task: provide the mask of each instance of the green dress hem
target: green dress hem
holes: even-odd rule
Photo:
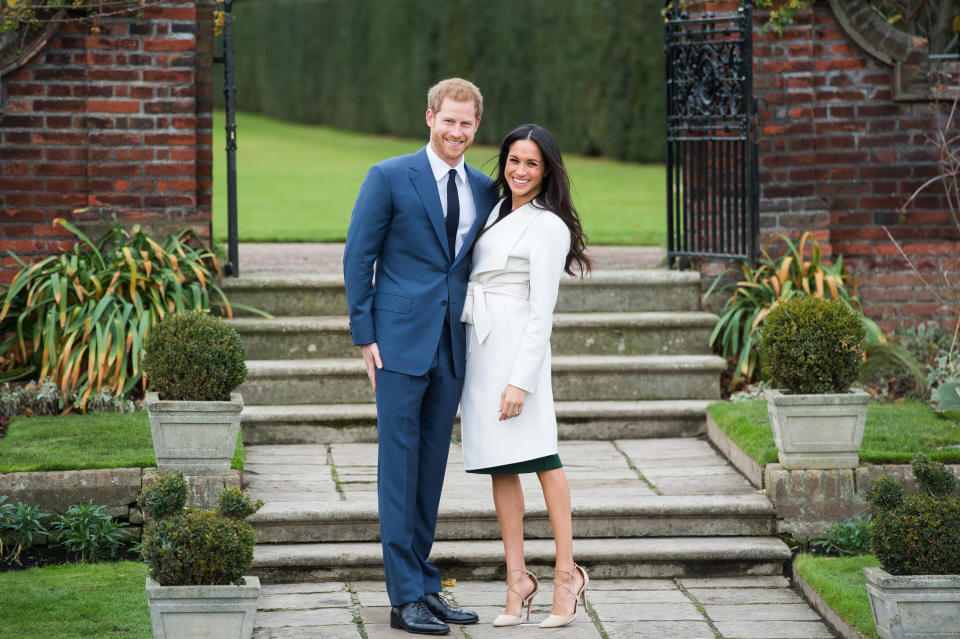
[[[562,467],[562,463],[558,454],[554,454],[542,457],[499,466],[480,469],[467,470],[468,473],[483,474],[520,474],[554,470]]]

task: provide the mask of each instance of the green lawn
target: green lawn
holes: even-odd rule
[[[862,572],[863,567],[880,565],[874,554],[851,557],[834,557],[816,556],[802,553],[795,557],[793,565],[796,570],[841,617],[868,639],[878,639]]]
[[[428,132],[425,124],[423,140],[409,140],[372,136],[278,121],[253,113],[240,113],[237,117],[238,232],[241,241],[311,242],[344,240],[356,194],[370,166],[388,157],[414,152],[426,143]],[[665,245],[666,227],[665,168],[661,165],[643,165],[570,155],[566,157],[576,202],[591,244]],[[217,241],[226,240],[226,168],[224,115],[217,111],[214,120],[214,234]],[[467,161],[490,174],[496,169],[495,148],[474,146],[468,152]]]
[[[860,457],[861,462],[876,463],[908,463],[918,451],[946,463],[960,463],[960,427],[953,421],[939,418],[929,406],[918,400],[908,400],[901,403],[871,403],[868,408],[868,414]],[[721,402],[710,405],[708,412],[721,429],[733,439],[742,450],[760,464],[777,463],[777,453],[767,415],[766,402],[760,399],[736,402]]]
[[[156,467],[148,416],[145,410],[136,413],[118,414],[74,414],[52,417],[13,417],[6,436],[0,440],[0,472],[67,470],[105,468]],[[233,468],[242,470],[245,460],[245,454],[239,439],[232,464]]]
[[[0,587],[3,603],[0,607],[0,636],[21,639],[74,639],[84,637],[103,639],[151,639],[152,633],[145,591],[146,565],[137,561],[94,564],[72,564],[0,573]]]

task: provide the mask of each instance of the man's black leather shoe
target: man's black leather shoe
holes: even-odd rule
[[[404,630],[409,633],[431,635],[445,635],[450,633],[450,627],[432,614],[422,599],[391,609],[390,620],[391,628]]]
[[[477,623],[479,619],[477,613],[465,609],[453,607],[438,593],[429,593],[424,596],[424,601],[430,612],[443,622],[454,624],[463,625]]]

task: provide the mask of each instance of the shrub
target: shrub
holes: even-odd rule
[[[106,513],[106,506],[96,505],[91,501],[86,504],[72,505],[53,522],[52,528],[59,531],[58,541],[68,552],[78,554],[81,562],[94,561],[108,557],[114,557],[118,548],[127,536],[122,528],[126,526],[126,522],[118,522]]]
[[[791,392],[800,394],[845,393],[858,376],[862,365],[865,330],[858,314],[840,302],[818,298],[798,298],[782,303],[768,315],[762,334],[760,346],[766,374],[775,388],[784,388]]]
[[[114,395],[125,395],[138,386],[146,388],[140,366],[141,346],[156,322],[165,315],[190,309],[210,309],[213,302],[222,307],[228,315],[232,312],[226,297],[215,281],[220,276],[220,263],[201,240],[188,230],[157,243],[135,225],[130,232],[115,224],[95,243],[68,222],[59,218],[55,223],[71,231],[79,239],[71,251],[48,257],[31,265],[12,255],[22,266],[0,299],[0,382],[34,375],[38,381],[54,380],[63,395],[59,408],[70,410],[67,400],[75,396],[84,411],[90,398],[106,388]]]
[[[179,496],[186,499],[186,486],[178,480],[169,480],[167,475],[158,479],[147,488],[142,504],[163,504],[158,511],[150,512],[151,519],[143,529],[142,556],[149,565],[151,577],[162,585],[221,585],[242,583],[242,577],[252,564],[255,535],[253,528],[238,515],[251,515],[262,506],[262,502],[253,503],[237,489],[225,491],[220,497],[218,511],[191,509],[176,511],[167,507],[178,500],[171,498],[175,486],[183,486]],[[159,512],[167,513],[158,517]]]
[[[710,337],[710,345],[736,363],[732,382],[752,381],[758,366],[759,333],[769,313],[783,302],[796,297],[831,298],[857,312],[872,343],[884,343],[886,339],[876,323],[862,315],[860,302],[856,294],[856,280],[845,271],[842,256],[837,256],[836,263],[832,265],[821,261],[821,248],[808,230],[803,233],[795,245],[785,234],[780,236],[787,249],[778,257],[770,256],[769,245],[762,247],[757,265],[752,268],[745,263],[740,266],[741,280],[731,283],[723,276],[718,277],[704,296],[705,303],[718,285],[723,293],[732,293],[720,311],[720,317]],[[846,290],[851,285],[854,292]]]
[[[960,574],[960,498],[950,494],[956,483],[945,478],[948,471],[943,464],[918,454],[913,461],[914,473],[923,493],[904,497],[902,488],[889,476],[881,477],[868,494],[868,498],[878,510],[870,526],[871,538],[874,551],[886,571],[894,575]]]
[[[243,520],[258,511],[263,505],[262,501],[251,502],[250,498],[238,488],[228,488],[221,493],[218,499],[218,512],[221,516],[238,520]]]
[[[180,470],[175,472],[163,475],[157,478],[138,496],[137,503],[140,508],[156,518],[163,518],[181,512],[186,505],[187,493],[187,486],[184,475]]]
[[[228,400],[231,393],[246,377],[245,352],[241,339],[235,330],[220,320],[200,311],[171,314],[164,318],[147,339],[142,364],[151,385],[158,393],[161,399],[170,400],[205,401]]]
[[[870,553],[870,537],[869,526],[872,519],[871,514],[864,517],[856,516],[832,525],[826,529],[824,538],[814,541],[813,545],[829,555],[842,556],[851,556]]]
[[[43,520],[49,518],[49,514],[41,512],[38,506],[31,506],[18,502],[15,507],[4,503],[0,509],[0,552],[6,549],[3,559],[20,564],[20,557],[23,551],[33,546],[35,537],[41,535],[45,535],[49,532],[43,524]],[[0,501],[5,501],[5,497]]]

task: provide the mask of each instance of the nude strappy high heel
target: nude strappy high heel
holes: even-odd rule
[[[518,572],[524,573],[524,576],[529,576],[532,580],[534,584],[534,590],[524,597],[516,587],[524,581],[523,576],[512,584],[508,583],[508,594],[511,592],[521,599],[521,614],[525,605],[527,608],[526,620],[530,619],[530,611],[532,604],[532,600],[539,590],[539,582],[536,576],[528,570],[518,570],[508,572],[508,580],[511,573]],[[521,616],[502,614],[494,620],[493,625],[497,627],[510,626],[518,625],[524,621]]]
[[[562,570],[558,570],[555,572],[569,575],[571,584],[575,583],[575,578],[574,571],[579,571],[583,579],[583,583],[576,593],[565,584],[558,583],[554,578],[554,588],[562,588],[566,590],[574,596],[574,610],[572,614],[564,616],[551,614],[543,621],[539,625],[540,628],[555,628],[564,626],[574,621],[577,615],[577,600],[583,601],[584,610],[588,610],[585,598],[585,592],[589,582],[589,578],[585,570],[575,563],[574,568],[568,571]]]

